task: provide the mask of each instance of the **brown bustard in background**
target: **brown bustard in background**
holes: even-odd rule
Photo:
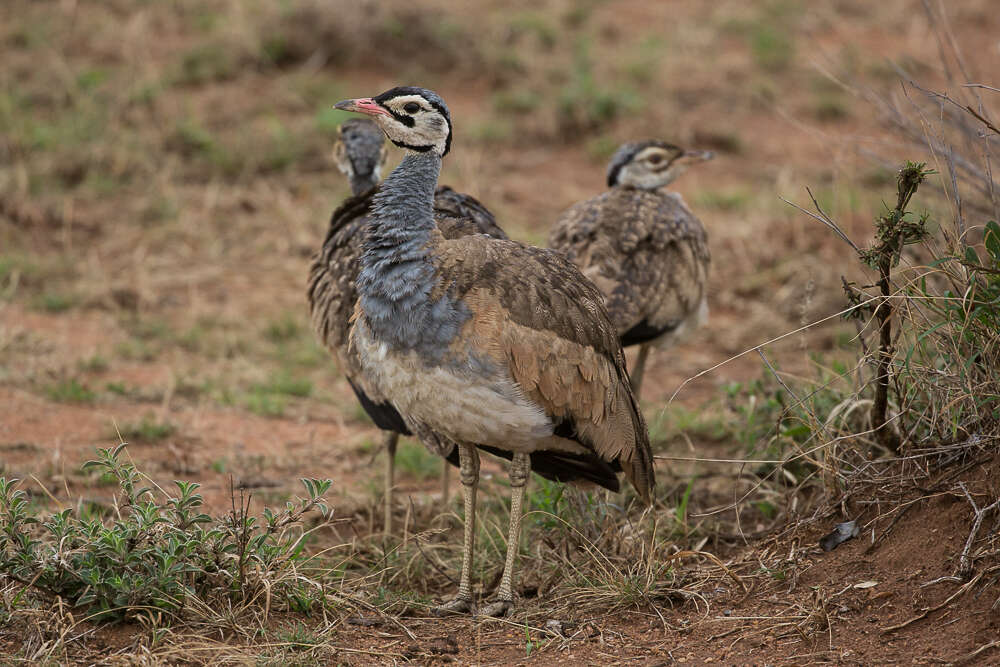
[[[706,292],[710,258],[705,229],[678,194],[659,190],[677,178],[689,165],[712,158],[711,152],[687,151],[662,141],[648,141],[620,146],[612,158],[607,175],[608,191],[575,205],[560,216],[550,234],[549,246],[565,254],[601,290],[623,346],[641,345],[631,377],[634,392],[638,397],[650,345],[667,348],[708,319]]]
[[[359,297],[349,341],[374,389],[397,409],[408,427],[430,448],[443,452],[458,444],[465,511],[463,564],[458,593],[441,611],[460,612],[473,610],[471,579],[480,449],[510,458],[511,509],[506,561],[496,600],[482,611],[489,615],[505,615],[514,607],[512,580],[518,545],[524,491],[531,469],[552,480],[597,485],[618,492],[621,470],[647,503],[655,480],[647,429],[628,381],[624,353],[599,291],[560,253],[479,234],[448,240],[434,222],[434,194],[443,157],[450,148],[452,129],[448,108],[436,93],[422,88],[402,87],[368,98],[341,101],[336,108],[368,114],[407,155],[376,193],[357,282]]]
[[[338,168],[349,178],[353,194],[334,211],[323,246],[312,262],[308,287],[308,294],[314,331],[335,357],[363,408],[377,426],[385,432],[384,443],[386,455],[384,502],[385,506],[384,531],[392,533],[392,517],[395,456],[399,435],[410,435],[410,431],[394,407],[371,384],[362,371],[357,354],[347,346],[350,321],[357,299],[356,279],[360,266],[365,227],[368,223],[374,194],[380,181],[380,171],[387,157],[382,131],[370,119],[349,119],[340,126],[333,152]],[[449,238],[481,233],[497,238],[507,238],[489,211],[473,198],[443,186],[436,191],[434,213],[443,234]],[[446,462],[442,479],[442,498],[447,502],[449,466]],[[451,465],[458,465],[458,451],[447,452]]]

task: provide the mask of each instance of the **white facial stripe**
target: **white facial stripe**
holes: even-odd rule
[[[659,155],[663,160],[665,162],[669,161],[675,154],[669,150],[662,147],[655,146],[651,146],[640,151],[633,161],[640,161],[645,160],[655,155]]]
[[[393,98],[386,103],[386,106],[400,113],[405,113],[403,109],[405,105],[411,102],[415,102],[419,105],[421,110],[425,111],[431,108],[427,101],[420,95],[406,95]]]

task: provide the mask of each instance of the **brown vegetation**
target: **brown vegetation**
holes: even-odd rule
[[[228,581],[220,574],[177,606],[118,608],[111,626],[58,581],[0,575],[0,652],[8,661],[311,664],[385,662],[539,663],[682,662],[995,662],[997,653],[997,367],[996,274],[986,221],[996,219],[997,91],[967,83],[998,87],[997,15],[990,1],[792,2],[484,2],[458,9],[446,2],[22,2],[0,5],[0,478],[21,478],[25,511],[43,518],[61,510],[111,526],[137,519],[117,476],[82,464],[120,441],[170,522],[176,479],[197,481],[209,523],[241,544],[241,521],[306,496],[297,478],[332,478],[327,521],[299,515],[268,537],[305,548],[254,571],[245,545]],[[399,539],[379,535],[375,430],[362,416],[345,381],[308,329],[304,290],[310,254],[319,246],[330,211],[348,192],[327,154],[340,114],[329,107],[343,97],[376,93],[400,82],[436,88],[450,104],[457,134],[441,180],[488,203],[512,237],[540,244],[559,211],[602,190],[604,162],[620,141],[656,136],[720,154],[675,184],[708,229],[713,258],[708,329],[650,362],[643,390],[661,480],[652,511],[533,480],[523,542],[522,610],[510,622],[427,618],[427,606],[453,592],[460,554],[456,503],[443,509],[428,498],[439,464],[412,441],[400,447]],[[906,159],[934,170],[909,201],[909,211],[926,214],[928,241],[894,249],[885,281],[857,260],[896,200],[896,173]],[[488,595],[502,566],[505,491],[495,478],[484,482],[479,580]],[[898,456],[887,449],[870,417],[875,376],[887,377],[886,410]],[[828,554],[816,547],[820,537],[845,520],[856,520],[861,535]],[[857,320],[844,321],[846,277]],[[827,224],[818,224],[778,197],[797,203]],[[45,530],[29,525],[24,534],[48,541]]]

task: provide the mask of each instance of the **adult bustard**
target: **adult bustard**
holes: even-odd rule
[[[458,594],[440,609],[457,612],[472,610],[471,566],[474,549],[475,498],[479,474],[478,448],[510,458],[511,514],[505,566],[496,601],[482,611],[489,615],[504,615],[514,607],[512,580],[518,546],[524,489],[531,469],[553,480],[594,484],[619,491],[617,472],[622,470],[646,502],[655,481],[648,432],[629,385],[623,352],[599,291],[561,253],[479,235],[446,240],[434,222],[434,193],[442,162],[452,143],[451,117],[443,100],[431,90],[400,86],[375,97],[340,101],[335,108],[368,114],[406,155],[376,193],[357,284],[359,296],[350,343],[358,352],[364,372],[419,438],[440,452],[458,444],[465,509],[463,566]]]
[[[607,175],[608,191],[575,205],[560,216],[550,234],[549,246],[564,253],[604,293],[608,310],[624,346],[641,345],[631,377],[634,392],[638,397],[650,345],[666,348],[707,320],[707,278],[710,262],[706,231],[678,194],[661,190],[691,165],[714,157],[710,152],[685,150],[659,140],[621,145],[612,158]]]
[[[393,492],[395,481],[394,464],[399,435],[411,435],[405,423],[393,406],[373,388],[361,369],[357,354],[348,347],[350,321],[357,299],[356,280],[359,269],[365,228],[369,220],[374,193],[381,180],[380,171],[387,157],[382,130],[367,118],[353,118],[340,125],[334,148],[334,157],[338,167],[349,179],[353,195],[342,203],[333,213],[324,243],[312,262],[307,290],[313,328],[319,338],[334,356],[364,409],[376,425],[385,432],[383,444],[386,452],[384,479],[384,532],[392,533]],[[480,233],[497,238],[507,238],[488,210],[472,197],[443,186],[436,189],[434,214],[443,234],[450,239]],[[442,478],[442,500],[447,501],[449,464],[445,463]],[[449,452],[449,462],[458,466],[458,453]]]

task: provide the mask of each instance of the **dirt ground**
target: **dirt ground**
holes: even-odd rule
[[[875,487],[852,499],[866,532],[829,554],[815,545],[842,515],[802,513],[766,490],[732,504],[755,483],[740,460],[767,458],[739,422],[760,408],[767,376],[757,345],[788,380],[811,379],[855,358],[854,326],[832,316],[845,306],[840,279],[867,280],[850,248],[778,197],[809,207],[807,188],[856,243],[871,240],[871,220],[893,193],[893,166],[902,158],[932,160],[891,133],[859,88],[899,95],[894,62],[929,87],[945,85],[936,32],[920,0],[808,2],[573,2],[383,3],[302,3],[298,11],[263,2],[13,2],[0,9],[0,475],[24,479],[40,506],[110,503],[113,490],[79,468],[96,450],[126,440],[134,462],[162,486],[177,478],[199,481],[210,510],[228,509],[232,483],[253,491],[255,509],[289,499],[303,476],[336,480],[329,501],[360,535],[374,532],[379,521],[380,436],[358,407],[345,380],[309,331],[304,290],[310,255],[321,243],[327,217],[348,190],[329,158],[338,100],[410,82],[435,88],[449,103],[457,132],[441,181],[483,200],[513,238],[540,244],[559,211],[602,190],[605,161],[620,141],[655,136],[718,154],[675,184],[709,231],[712,256],[710,325],[686,342],[651,358],[643,390],[662,485],[682,491],[692,479],[688,514],[712,533],[708,546],[743,583],[721,576],[708,594],[664,609],[633,608],[585,618],[546,618],[543,600],[506,622],[409,617],[335,629],[339,664],[458,662],[464,664],[916,664],[999,661],[996,569],[980,570],[977,592],[948,601],[967,582],[951,578],[971,524],[965,498],[931,485],[887,497]],[[1000,66],[1000,18],[989,0],[944,3],[948,34],[962,47],[969,80],[995,85]],[[398,496],[423,507],[440,507],[438,463],[407,442]],[[79,660],[142,663],[130,625],[96,629]],[[997,497],[997,467],[983,461],[965,477],[975,498]],[[948,216],[947,204],[928,188],[920,207]],[[882,505],[907,509],[882,542],[871,544],[901,510],[882,515]],[[778,506],[774,518],[753,508],[763,501]],[[0,645],[13,651],[18,638],[0,632]],[[195,650],[166,662],[202,662]]]

